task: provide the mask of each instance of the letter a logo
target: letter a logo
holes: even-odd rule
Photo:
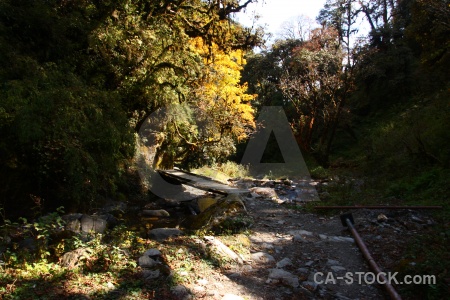
[[[241,162],[244,165],[248,165],[251,175],[256,176],[267,175],[271,174],[281,176],[287,176],[301,178],[309,182],[311,179],[308,169],[292,131],[284,110],[281,106],[265,106],[262,109],[258,118],[258,123],[261,127],[254,136],[250,139]],[[284,163],[260,163],[272,131],[277,141],[279,148],[283,156]],[[309,186],[308,190],[313,200],[318,200],[317,191]]]

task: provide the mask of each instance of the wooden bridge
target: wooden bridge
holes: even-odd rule
[[[173,184],[183,184],[191,186],[198,189],[206,191],[225,195],[232,194],[240,194],[249,193],[249,190],[245,189],[241,189],[224,184],[211,178],[176,169],[170,170],[157,170],[158,173],[167,181]]]

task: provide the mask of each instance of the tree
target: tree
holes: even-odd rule
[[[304,150],[313,151],[321,164],[328,165],[328,158],[336,127],[341,113],[342,113],[344,96],[347,92],[344,80],[342,64],[343,54],[339,41],[339,37],[337,31],[331,28],[322,28],[314,30],[311,34],[311,39],[293,50],[290,60],[284,65],[282,77],[280,81],[280,87],[284,95],[295,109],[296,113],[296,118],[293,123],[298,141]]]
[[[0,130],[2,134],[0,167],[4,182],[0,197],[23,206],[32,206],[30,199],[45,199],[46,204],[92,205],[102,199],[116,195],[121,175],[133,154],[134,134],[148,115],[163,106],[188,103],[202,76],[203,58],[189,46],[192,39],[201,38],[210,49],[215,45],[226,54],[240,49],[247,50],[261,42],[260,34],[233,23],[231,16],[246,7],[251,1],[237,1],[169,0],[157,1],[141,0],[135,1],[127,0],[113,1],[5,0],[0,2],[0,77],[2,84],[0,91]],[[183,121],[186,117],[182,113],[173,115]],[[172,148],[177,148],[177,139],[170,142]],[[179,146],[185,145],[181,138]]]
[[[338,33],[340,41],[347,55],[346,59],[349,66],[352,60],[351,49],[351,37],[359,30],[353,26],[356,22],[357,12],[354,7],[354,0],[327,0],[323,8],[320,12],[316,20],[323,26],[331,27],[336,29]]]
[[[254,127],[253,109],[250,103],[254,96],[246,93],[247,83],[240,84],[240,73],[245,63],[242,50],[236,50],[226,53],[215,44],[207,46],[202,38],[191,39],[190,46],[203,60],[202,74],[196,85],[186,96],[186,102],[180,103],[174,103],[171,107],[171,115],[164,130],[161,144],[157,150],[154,168],[172,168],[174,163],[180,163],[187,168],[208,163],[221,162],[235,152],[235,142],[245,139]],[[168,152],[172,153],[169,157]]]
[[[281,39],[286,40],[297,40],[304,41],[309,39],[309,35],[312,30],[314,26],[314,21],[308,17],[304,15],[300,15],[290,20],[286,21],[282,24],[282,28],[280,34]]]

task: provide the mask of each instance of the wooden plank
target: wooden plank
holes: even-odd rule
[[[249,193],[249,190],[235,188],[219,182],[207,177],[191,173],[176,169],[171,170],[157,170],[163,177],[172,179],[182,184],[185,184],[201,190],[227,195],[228,194],[236,194]]]

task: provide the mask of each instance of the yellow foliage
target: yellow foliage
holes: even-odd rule
[[[213,118],[216,126],[220,129],[227,128],[233,136],[239,139],[247,138],[247,132],[249,128],[254,128],[254,112],[251,106],[250,101],[254,99],[255,95],[246,94],[247,84],[240,84],[241,72],[246,62],[244,58],[244,54],[242,50],[236,50],[225,53],[216,44],[206,45],[201,38],[196,38],[191,41],[191,50],[202,57],[205,67],[203,71],[203,76],[199,86],[194,93],[198,107],[204,111],[204,113]]]

